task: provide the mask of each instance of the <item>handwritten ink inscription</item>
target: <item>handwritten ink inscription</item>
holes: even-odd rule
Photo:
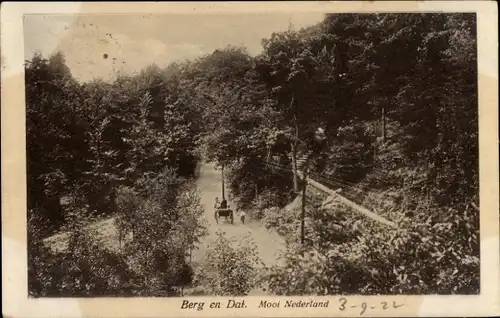
[[[381,310],[396,309],[405,305],[398,303],[395,301],[389,302],[385,301],[369,303],[364,301],[360,303],[351,303],[345,298],[343,297],[339,299],[339,311],[346,311],[344,310],[359,308],[360,310],[360,315],[362,315],[368,310]]]

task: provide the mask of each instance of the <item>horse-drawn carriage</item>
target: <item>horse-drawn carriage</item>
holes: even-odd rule
[[[234,213],[232,209],[230,209],[230,206],[225,207],[227,208],[222,208],[220,207],[215,209],[215,218],[217,223],[219,223],[220,216],[221,217],[225,217],[226,221],[229,217],[229,219],[232,225],[234,222]]]

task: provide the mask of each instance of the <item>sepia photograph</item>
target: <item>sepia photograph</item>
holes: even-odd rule
[[[14,213],[26,215],[27,298],[179,298],[177,307],[196,313],[209,309],[202,297],[233,297],[221,307],[234,310],[247,308],[246,296],[255,296],[255,309],[348,307],[348,303],[325,296],[478,296],[484,293],[481,244],[480,213],[492,201],[480,200],[480,152],[478,15],[472,11],[341,12],[292,10],[261,12],[122,13],[35,13],[22,16],[24,89],[25,173],[25,209]],[[368,316],[376,307],[359,303],[355,313]],[[379,310],[399,307],[392,300]]]

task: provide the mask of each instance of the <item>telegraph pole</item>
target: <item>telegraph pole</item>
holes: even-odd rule
[[[306,197],[307,177],[306,173],[308,172],[305,172],[303,178],[302,200],[301,213],[301,244],[304,245],[305,237],[305,217]]]
[[[308,175],[310,168],[310,163],[313,157],[316,157],[317,155],[325,145],[327,141],[324,130],[321,127],[316,130],[315,135],[315,140],[313,146],[312,151],[307,157],[303,166],[304,168],[302,179],[303,181],[302,195],[301,218],[301,244],[304,245],[305,241],[305,224],[306,202],[306,193],[308,182]]]
[[[224,164],[222,164],[222,200],[226,199],[225,198],[225,193],[224,178]]]
[[[305,163],[304,168],[302,179],[303,180],[302,191],[302,195],[301,216],[301,244],[304,245],[305,241],[305,225],[306,203],[306,192],[308,183],[307,178],[308,178],[309,166],[309,159],[311,158],[308,158]]]

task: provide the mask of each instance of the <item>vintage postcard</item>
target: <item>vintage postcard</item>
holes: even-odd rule
[[[1,3],[2,231],[2,308],[4,317],[420,317],[427,316],[451,317],[500,316],[498,101],[498,54],[497,9],[495,1],[394,1],[282,2],[117,2]]]

